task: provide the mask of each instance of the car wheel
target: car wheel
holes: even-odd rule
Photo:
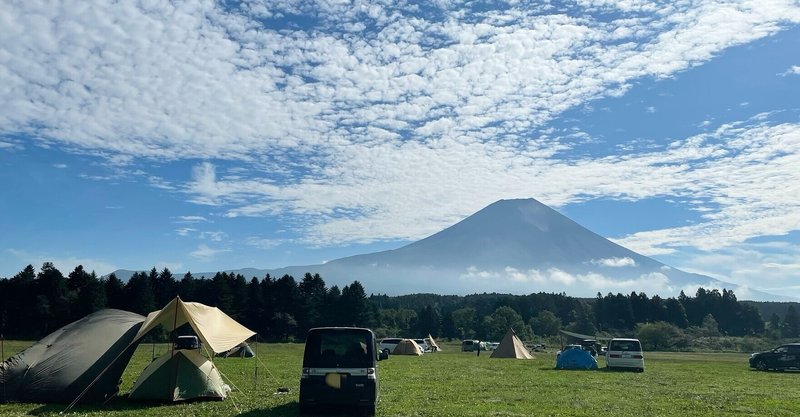
[[[768,369],[766,362],[763,360],[759,360],[756,364],[756,369],[758,369],[760,371],[767,371]]]
[[[391,352],[390,349],[386,348],[382,350],[384,351],[382,352],[385,352],[388,356]]]

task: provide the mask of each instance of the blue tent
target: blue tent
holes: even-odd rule
[[[570,349],[563,351],[557,356],[556,369],[576,369],[589,370],[598,368],[596,359],[588,351],[581,349]]]

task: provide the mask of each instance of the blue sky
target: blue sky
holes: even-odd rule
[[[709,275],[747,288],[800,297],[800,8],[795,1],[693,2],[580,0],[569,2],[480,2],[436,1],[421,7],[414,2],[190,1],[180,2],[10,2],[0,8],[0,276],[11,276],[27,265],[52,261],[66,273],[79,264],[103,274],[119,269],[169,268],[175,271],[204,271],[249,267],[266,268],[319,263],[344,256],[398,247],[436,232],[501,198],[536,198],[603,236],[675,267]]]

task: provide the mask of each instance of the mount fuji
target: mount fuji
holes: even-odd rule
[[[261,277],[268,273],[279,277],[287,273],[299,279],[306,273],[319,273],[328,285],[346,285],[355,280],[360,280],[368,292],[395,295],[414,293],[463,294],[482,292],[499,292],[521,294],[536,292],[554,292],[581,297],[592,297],[597,294],[643,292],[651,296],[657,294],[663,297],[675,296],[682,290],[692,296],[698,287],[737,290],[737,286],[702,275],[682,271],[630,250],[592,232],[535,199],[499,200],[450,227],[428,237],[397,249],[342,258],[318,265],[293,266],[271,270],[251,269],[226,271],[245,275]],[[776,300],[780,297],[747,289],[747,298],[761,300]],[[194,273],[196,277],[211,277],[215,273]],[[127,271],[118,271],[118,277],[125,276]]]

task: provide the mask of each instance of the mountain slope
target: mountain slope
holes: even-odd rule
[[[393,294],[421,293],[458,294],[489,292],[529,293],[534,292],[563,292],[571,296],[592,297],[596,294],[642,292],[652,295],[675,296],[682,290],[691,295],[697,287],[734,289],[740,299],[777,300],[782,298],[742,288],[704,276],[675,269],[616,244],[592,232],[534,199],[497,201],[454,225],[426,238],[397,249],[342,258],[319,265],[294,266],[270,270],[251,269],[228,271],[245,275],[262,277],[268,273],[273,276],[292,275],[298,279],[308,272],[320,274],[328,285],[346,285],[355,280],[361,281],[369,292]],[[211,277],[215,273],[195,273],[196,277]]]

